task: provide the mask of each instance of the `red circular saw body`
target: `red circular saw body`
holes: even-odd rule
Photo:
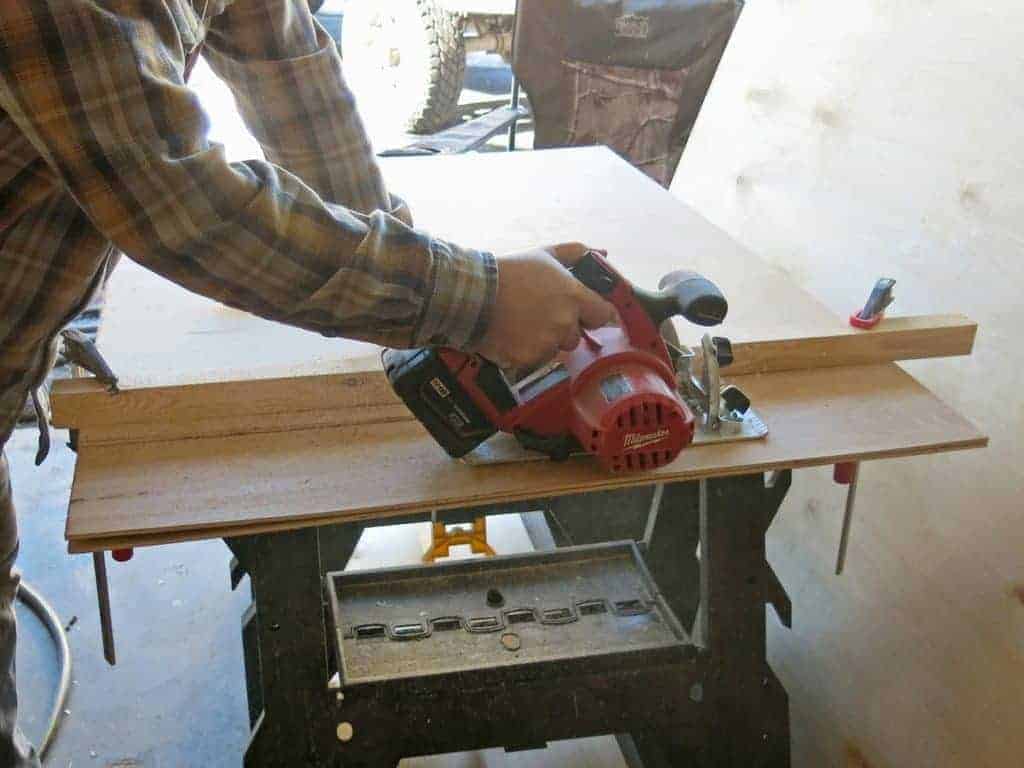
[[[633,288],[620,276],[607,298],[618,309],[622,324],[586,332],[575,350],[560,355],[552,372],[533,385],[520,388],[520,405],[499,418],[500,429],[511,432],[525,431],[536,436],[556,436],[571,433],[584,451],[594,455],[605,469],[612,471],[648,470],[670,463],[693,439],[696,418],[677,393],[675,377],[666,347],[655,324],[633,298]]]
[[[632,349],[613,351],[625,340],[620,329],[608,328],[592,334],[602,347],[593,351],[587,339],[568,357],[567,368],[578,368],[571,385],[572,416],[569,428],[586,451],[595,455],[605,468],[612,471],[652,469],[671,462],[693,439],[695,419],[692,413],[676,393],[674,377],[667,365],[648,352]]]
[[[704,279],[684,301],[684,284],[658,295],[638,291],[599,254],[591,251],[574,269],[577,278],[616,307],[620,323],[584,333],[576,348],[511,386],[499,368],[481,357],[446,348],[385,352],[385,368],[392,385],[428,430],[452,456],[463,457],[498,430],[514,434],[524,447],[559,459],[581,450],[594,456],[609,471],[648,471],[672,462],[694,438],[695,416],[679,395],[669,352],[658,328],[670,311],[683,314],[682,306],[691,307],[697,316],[720,322],[726,308],[719,293],[719,310],[691,303],[692,296],[716,298],[717,288]]]

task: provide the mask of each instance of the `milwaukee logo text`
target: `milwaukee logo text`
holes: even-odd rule
[[[623,445],[623,449],[636,449],[657,443],[666,438],[671,434],[668,428],[649,433],[628,433],[624,436]]]

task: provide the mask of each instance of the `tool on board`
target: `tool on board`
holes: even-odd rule
[[[858,312],[851,315],[849,321],[851,326],[862,329],[869,329],[875,327],[883,317],[885,309],[895,300],[892,291],[896,281],[891,278],[882,277],[878,279],[863,308]]]
[[[616,306],[622,324],[583,332],[579,346],[512,385],[498,366],[479,356],[445,348],[383,351],[384,368],[394,389],[441,446],[453,457],[463,457],[498,431],[513,434],[522,447],[561,460],[576,452],[590,453],[609,471],[647,470],[669,463],[694,439],[697,417],[688,394],[708,402],[703,418],[707,429],[717,430],[722,412],[718,368],[731,362],[731,347],[727,340],[705,337],[703,375],[699,382],[689,372],[693,353],[662,337],[659,328],[677,314],[700,326],[721,324],[727,312],[727,302],[717,286],[694,272],[673,272],[658,291],[646,291],[633,286],[598,253],[590,250],[572,270],[577,279]],[[750,405],[741,392],[723,410]]]

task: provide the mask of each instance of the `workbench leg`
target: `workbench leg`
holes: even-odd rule
[[[616,740],[628,768],[718,768],[702,754],[703,742],[697,743],[697,739],[693,740],[696,746],[683,742],[673,744],[663,733],[646,732],[637,734],[616,734]]]
[[[357,523],[345,523],[321,527],[317,529],[322,573],[337,571],[343,571],[347,566],[365,529],[364,525]]]
[[[766,604],[772,604],[788,627],[790,616],[789,603],[765,557],[765,535],[790,485],[790,472],[773,475],[770,487],[763,474],[667,485],[648,529],[645,560],[668,603],[687,626],[701,606],[694,630],[695,638],[711,657],[711,673],[704,685],[690,693],[710,707],[709,730],[695,744],[673,739],[664,733],[639,733],[617,737],[629,768],[786,768],[790,765],[788,697],[766,661]],[[696,543],[700,541],[700,557],[696,558]]]
[[[766,661],[766,604],[773,604],[788,624],[788,598],[779,594],[778,582],[766,558],[765,535],[791,483],[790,471],[768,475],[756,475],[700,481],[701,600],[703,604],[698,639],[712,657],[712,671],[702,695],[713,709],[714,732],[708,742],[712,766],[730,766],[786,768],[790,763],[788,696]]]
[[[700,534],[699,481],[665,484],[655,495],[643,540],[645,545],[644,560],[660,590],[681,624],[690,632],[693,626],[700,599],[700,565],[697,555]]]
[[[246,752],[244,763],[246,768],[294,768],[298,766],[336,766],[329,756],[335,734],[333,699],[326,688],[330,677],[326,643],[319,536],[315,527],[293,531],[227,539],[227,543],[249,574],[257,609],[255,631],[258,644],[263,707]]]
[[[688,631],[693,624],[701,594],[700,565],[697,554],[700,530],[699,481],[664,484],[649,500],[650,512],[645,517],[646,529],[639,534],[644,544],[644,560],[663,596],[679,620]],[[628,768],[679,768],[708,765],[705,749],[706,739],[697,737],[689,742],[670,740],[665,733],[643,732],[616,736]]]
[[[635,488],[630,488],[558,497],[551,499],[545,511],[545,517],[556,545],[561,547],[630,539],[639,541],[643,538],[655,490],[654,485]]]

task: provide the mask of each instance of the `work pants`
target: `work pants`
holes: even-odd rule
[[[16,623],[14,603],[21,577],[14,566],[18,550],[18,538],[17,523],[11,490],[8,462],[0,444],[0,766],[7,768],[39,768],[40,764],[35,751],[28,743],[17,726],[17,697],[15,667]]]

